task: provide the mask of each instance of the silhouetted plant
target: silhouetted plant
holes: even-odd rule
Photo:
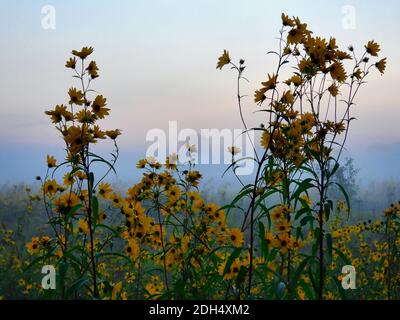
[[[352,46],[348,47],[348,52],[339,50],[335,38],[325,39],[314,35],[300,19],[282,14],[282,26],[279,39],[279,50],[268,52],[278,57],[277,68],[254,94],[254,102],[261,107],[258,111],[266,114],[260,127],[248,128],[243,115],[240,85],[245,67],[242,58],[237,65],[232,61],[226,49],[216,65],[220,69],[227,64],[238,73],[238,102],[240,114],[246,133],[249,130],[261,131],[261,145],[263,149],[259,155],[255,149],[255,160],[257,168],[253,184],[245,186],[239,194],[239,198],[249,197],[250,205],[244,211],[242,230],[249,230],[249,244],[250,264],[248,272],[248,285],[247,294],[250,295],[253,276],[253,259],[255,244],[255,226],[263,223],[266,217],[270,222],[270,212],[276,206],[268,207],[267,199],[273,194],[279,194],[281,198],[280,206],[284,206],[284,213],[275,225],[278,231],[273,237],[276,249],[280,248],[282,263],[279,275],[290,297],[293,293],[292,288],[297,281],[297,276],[306,267],[314,268],[318,273],[318,283],[312,282],[318,298],[322,300],[325,277],[325,240],[330,253],[331,245],[331,235],[325,232],[325,223],[329,220],[333,207],[333,202],[327,196],[329,187],[335,183],[342,192],[347,201],[350,210],[349,198],[343,187],[332,180],[339,167],[339,159],[346,141],[350,123],[353,119],[351,113],[355,97],[371,69],[376,67],[382,74],[386,66],[386,58],[370,63],[370,57],[376,57],[380,49],[378,44],[372,40],[368,42],[362,55],[358,59]],[[315,243],[311,255],[306,256],[296,270],[292,270],[292,252],[298,239],[304,239],[302,228],[307,225],[313,230]],[[311,207],[299,198],[304,193],[307,198],[309,189],[316,189],[320,196],[315,206]],[[294,72],[288,79],[281,79],[282,69],[293,66]],[[243,159],[237,159],[232,164],[233,171]],[[346,59],[353,62],[346,72],[345,63]],[[316,260],[315,252],[318,248],[319,254]],[[278,232],[283,223],[283,232]],[[264,241],[262,234],[259,241]],[[273,226],[269,223],[268,230]],[[318,268],[313,267],[317,262]]]

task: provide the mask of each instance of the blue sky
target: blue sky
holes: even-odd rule
[[[106,126],[122,128],[124,133],[120,140],[121,152],[120,172],[123,179],[135,176],[134,162],[144,154],[146,131],[152,128],[166,128],[169,120],[177,120],[180,128],[241,128],[235,102],[234,75],[227,70],[223,72],[215,70],[216,59],[223,49],[229,49],[231,56],[246,59],[249,84],[243,88],[250,94],[272,69],[274,60],[264,53],[277,47],[275,39],[279,28],[281,11],[298,16],[307,23],[313,31],[326,37],[334,35],[342,46],[352,44],[360,49],[369,40],[374,39],[382,45],[382,55],[388,57],[388,71],[382,78],[378,73],[370,77],[368,86],[360,92],[354,116],[359,120],[353,124],[348,145],[349,154],[355,157],[363,178],[382,178],[399,176],[400,148],[400,98],[397,93],[400,70],[400,52],[398,45],[399,20],[397,16],[400,8],[399,1],[253,1],[138,1],[101,1],[97,0],[75,1],[59,1],[9,0],[0,2],[0,27],[2,74],[0,81],[0,182],[13,181],[30,181],[44,170],[44,156],[49,153],[62,156],[62,143],[43,112],[58,103],[65,103],[67,89],[74,84],[71,73],[63,67],[70,51],[86,45],[95,47],[94,58],[98,61],[101,76],[95,85],[97,90],[107,97],[112,111]],[[53,5],[56,11],[56,30],[44,30],[41,26],[43,5]],[[355,6],[356,28],[349,30],[342,27],[343,14],[342,10],[345,5]],[[247,103],[250,116],[254,108],[249,98]],[[215,168],[209,172],[218,173],[220,169]]]

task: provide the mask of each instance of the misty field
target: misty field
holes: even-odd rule
[[[100,73],[92,46],[73,51],[64,66],[73,76],[67,92],[67,101],[47,111],[46,116],[60,138],[60,148],[65,150],[65,158],[57,159],[43,150],[44,163],[35,182],[13,186],[4,184],[0,190],[0,299],[297,299],[400,299],[400,210],[399,181],[386,181],[374,188],[356,185],[357,164],[342,155],[354,119],[352,112],[357,97],[368,89],[367,77],[374,72],[384,75],[387,59],[379,57],[381,48],[375,40],[366,40],[363,48],[339,48],[334,37],[327,39],[315,35],[300,18],[283,15],[275,48],[267,53],[276,58],[276,68],[268,72],[252,96],[254,112],[259,116],[259,126],[253,127],[247,123],[243,100],[248,94],[241,86],[246,81],[246,60],[232,58],[226,48],[216,62],[217,72],[231,72],[236,82],[231,92],[237,101],[236,111],[243,127],[243,136],[253,132],[257,137],[253,159],[240,158],[240,147],[232,145],[228,149],[233,161],[224,169],[235,177],[236,189],[213,189],[213,184],[207,184],[194,161],[198,146],[186,143],[186,161],[173,154],[161,161],[147,156],[131,168],[142,172],[140,181],[130,181],[131,186],[126,190],[111,183],[119,155],[118,138],[124,129],[106,129],[111,110],[105,97],[94,88]],[[245,182],[237,172],[246,160],[256,164],[250,183]],[[113,154],[99,155],[95,146],[102,143],[112,145]],[[55,273],[54,284],[47,272],[42,266],[53,266]],[[99,175],[98,166],[107,169]]]

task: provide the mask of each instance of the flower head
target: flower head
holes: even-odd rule
[[[334,84],[332,84],[329,88],[328,86],[328,90],[330,94],[334,97],[336,97],[337,96],[339,91],[338,92],[338,87]]]
[[[263,148],[265,149],[269,148],[270,142],[270,136],[269,132],[265,130],[262,134],[260,143]]]
[[[31,242],[27,243],[26,246],[27,250],[31,256],[32,255],[38,253],[40,250],[40,242],[39,237],[32,237]]]
[[[89,140],[89,138],[87,132],[87,128],[86,124],[81,126],[73,126],[69,127],[64,138],[66,142],[67,142],[69,146],[69,150],[72,154],[76,154],[82,147],[88,144]]]
[[[375,63],[375,67],[379,70],[381,74],[383,74],[385,70],[386,66],[386,62],[387,58],[384,58]]]
[[[48,168],[52,168],[56,166],[57,161],[56,160],[53,156],[47,155],[47,162]]]
[[[69,121],[73,120],[73,114],[67,110],[66,106],[62,105],[56,105],[55,109],[53,110],[45,111],[45,114],[50,116],[51,119],[54,124],[60,123],[63,119],[64,117],[65,121]]]
[[[268,73],[268,79],[264,82],[262,82],[263,87],[267,90],[266,91],[270,90],[275,88],[277,83],[277,75],[274,74],[270,75]]]
[[[380,47],[378,43],[377,44],[374,40],[370,40],[365,47],[367,52],[368,53],[372,56],[378,56],[378,52],[380,51]]]
[[[95,115],[100,119],[102,119],[106,116],[109,115],[109,108],[105,108],[106,104],[106,97],[105,99],[102,95],[98,95],[92,103],[92,110]]]
[[[53,195],[57,192],[58,192],[59,188],[58,184],[57,184],[56,180],[52,179],[53,180],[48,180],[44,183],[43,188],[44,193],[46,194]]]
[[[243,233],[239,230],[241,229],[235,228],[231,228],[229,232],[229,238],[233,246],[237,247],[241,247],[243,244]]]
[[[223,66],[230,63],[231,59],[230,61],[229,52],[226,50],[224,50],[223,54],[218,58],[217,69],[222,69]]]
[[[82,59],[84,59],[88,56],[93,53],[93,48],[91,47],[83,47],[80,51],[74,50],[72,52],[73,55],[77,56]]]
[[[283,12],[281,16],[283,26],[289,26],[293,27],[295,24],[293,20],[288,17],[288,15],[285,15]]]
[[[91,61],[86,69],[91,77],[92,77],[92,79],[96,78],[100,75],[98,75],[98,70],[99,70],[97,66],[96,61]]]
[[[78,90],[75,88],[70,88],[68,92],[69,96],[70,96],[70,100],[69,102],[70,104],[83,105],[84,102],[83,95],[82,91]]]
[[[105,199],[109,199],[111,194],[112,194],[112,190],[109,184],[107,183],[101,182],[103,183],[100,183],[98,188],[98,192],[101,198]]]
[[[68,59],[70,60],[67,60],[65,67],[73,69],[77,68],[76,67],[76,62],[77,62],[75,57],[71,57],[71,58]]]
[[[80,203],[80,199],[79,199],[78,195],[73,192],[63,193],[58,199],[55,200],[54,204],[60,208],[68,208],[68,209],[72,208],[76,206]]]
[[[347,76],[343,64],[340,62],[336,62],[332,64],[330,68],[330,74],[333,80],[337,80],[339,82],[343,82],[345,81]]]
[[[229,149],[227,149],[229,153],[233,156],[239,153],[242,150],[239,147],[231,146],[229,147],[227,148]]]
[[[116,129],[114,130],[110,130],[106,131],[106,134],[110,139],[115,140],[120,134],[121,136],[121,131],[120,129]]]
[[[78,221],[78,228],[79,232],[87,234],[89,234],[89,226],[86,220],[80,219]]]
[[[128,246],[126,247],[126,251],[129,256],[130,256],[132,260],[134,260],[138,257],[139,251],[139,246],[136,240],[137,239],[130,239],[128,243]]]

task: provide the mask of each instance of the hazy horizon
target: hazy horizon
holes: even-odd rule
[[[265,52],[276,49],[281,12],[298,16],[309,25],[311,30],[326,37],[333,35],[344,48],[351,44],[361,51],[368,40],[374,39],[380,43],[382,50],[380,56],[389,58],[385,77],[375,72],[368,80],[368,86],[361,89],[353,115],[359,120],[353,122],[347,148],[356,162],[362,180],[395,178],[400,176],[400,128],[397,123],[400,116],[400,98],[396,91],[400,65],[400,54],[397,48],[397,35],[400,25],[397,15],[400,5],[398,1],[337,1],[333,2],[287,1],[280,3],[270,3],[263,1],[250,1],[244,6],[238,1],[204,1],[200,3],[183,1],[84,1],[24,1],[3,1],[0,5],[0,36],[4,44],[0,57],[3,62],[3,75],[0,80],[0,167],[0,183],[23,181],[29,183],[37,176],[45,172],[45,154],[63,155],[63,148],[57,132],[50,124],[43,112],[58,104],[66,102],[68,88],[76,84],[70,71],[63,67],[72,49],[79,49],[83,46],[93,46],[95,50],[93,57],[98,63],[101,75],[94,87],[107,97],[111,113],[106,127],[122,129],[123,134],[120,139],[121,158],[117,168],[120,176],[132,181],[138,174],[135,168],[136,161],[144,156],[146,131],[153,128],[166,128],[169,120],[177,120],[179,128],[241,128],[235,100],[235,75],[228,71],[219,73],[215,68],[216,62],[223,49],[228,49],[234,59],[245,58],[247,67],[246,76],[251,82],[242,89],[250,96],[245,102],[245,110],[250,120],[255,107],[251,100],[253,92],[273,67],[275,60]],[[56,11],[56,30],[44,30],[40,24],[44,15],[41,11],[44,5],[52,5]],[[356,21],[355,29],[343,29],[343,7],[354,6]],[[226,166],[205,168],[206,176],[220,176]]]

